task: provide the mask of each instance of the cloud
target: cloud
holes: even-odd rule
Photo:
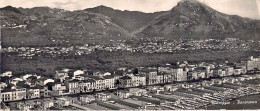
[[[164,11],[169,10],[175,6],[177,5],[177,3],[181,0],[0,0],[0,7],[4,7],[10,5],[16,7],[33,8],[31,7],[47,6],[53,8],[59,8],[69,10],[80,10],[88,8],[95,7],[100,5],[104,5],[116,9],[125,10],[136,11],[149,12]],[[255,19],[260,19],[260,14],[259,16],[260,8],[258,4],[260,4],[260,0],[198,0],[221,12],[228,14],[234,15],[238,15],[243,17],[247,17]]]

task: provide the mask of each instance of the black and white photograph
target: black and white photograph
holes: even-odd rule
[[[229,110],[260,110],[260,0],[0,0],[0,111],[25,110],[85,110],[89,111],[102,110]]]

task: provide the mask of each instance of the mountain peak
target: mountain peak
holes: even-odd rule
[[[199,1],[195,0],[183,0],[178,3],[201,3]]]
[[[215,10],[201,2],[196,0],[184,0],[180,1],[177,5],[177,6],[172,8],[171,11],[173,13],[177,11],[182,13],[191,14],[198,13],[203,14],[207,14],[216,12]]]
[[[16,13],[20,13],[22,12],[18,9],[14,7],[10,6],[7,6],[3,8],[0,8],[0,10],[11,11],[15,12]]]
[[[105,10],[115,10],[113,8],[102,5],[100,5],[91,9]]]
[[[255,32],[254,31],[256,27],[255,23],[252,21],[241,17],[224,14],[196,0],[181,0],[177,6],[173,8],[166,14],[159,17],[139,33],[141,36],[154,37],[161,36],[170,39],[181,38],[179,37],[186,38],[217,38],[234,37],[244,39],[248,39],[248,37],[253,37]]]
[[[196,0],[184,0],[180,1],[177,5],[177,8],[179,6],[189,8],[196,6],[206,6],[204,4]]]

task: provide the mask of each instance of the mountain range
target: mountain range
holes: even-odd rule
[[[17,46],[30,45],[42,46],[55,45],[74,44],[97,43],[110,43],[127,40],[133,38],[141,38],[146,37],[150,38],[155,37],[162,37],[166,39],[192,38],[197,39],[203,39],[208,38],[221,39],[229,37],[238,38],[248,40],[259,40],[260,28],[260,21],[247,18],[243,18],[235,15],[228,15],[217,11],[195,0],[183,0],[170,10],[166,11],[151,13],[146,13],[135,11],[126,11],[117,10],[104,6],[100,6],[83,10],[71,11],[60,9],[44,7],[26,8],[17,8],[10,6],[5,7],[0,9],[0,17],[2,28],[2,45],[6,46],[19,45]]]

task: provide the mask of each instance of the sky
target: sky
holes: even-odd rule
[[[0,7],[4,7],[9,5],[14,7],[33,8],[31,7],[47,6],[53,8],[57,8],[69,10],[73,11],[74,10],[81,10],[83,9],[95,7],[100,5],[104,5],[112,8],[121,10],[140,11],[148,13],[160,11],[165,11],[169,10],[175,6],[176,6],[179,1],[182,1],[180,0],[0,0]],[[219,11],[227,14],[234,15],[238,15],[244,17],[255,19],[259,19],[260,21],[260,0],[198,0]]]

